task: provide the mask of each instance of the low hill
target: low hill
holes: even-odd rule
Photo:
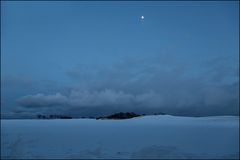
[[[120,112],[118,113],[116,113],[108,116],[102,117],[98,117],[95,119],[127,119],[141,116],[141,115],[131,112],[125,112],[127,113]]]

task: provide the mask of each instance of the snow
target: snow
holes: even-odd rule
[[[235,116],[197,117],[179,117],[167,115],[159,115],[157,116],[147,116],[124,120],[97,120],[93,119],[45,120],[1,120],[1,158],[20,159],[28,159],[39,158],[43,159],[58,158],[64,159],[81,158],[147,158],[156,158],[160,159],[173,158],[177,159],[196,158],[239,158],[239,117]]]

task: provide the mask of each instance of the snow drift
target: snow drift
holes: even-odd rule
[[[13,159],[54,158],[132,158],[157,158],[161,159],[172,158],[182,159],[191,158],[239,158],[239,117],[233,116],[201,117],[202,118],[184,117],[178,117],[166,115],[161,115],[157,116],[147,116],[124,120],[106,120],[84,119],[74,119],[64,120],[60,119],[52,120],[1,120],[1,159],[9,158]]]

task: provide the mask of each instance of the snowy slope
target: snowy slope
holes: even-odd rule
[[[1,120],[1,158],[48,158],[137,158],[218,158],[239,158],[239,117],[229,116],[207,117],[198,118],[182,117],[178,117],[166,115],[160,115],[158,116],[149,116],[141,117],[125,120],[105,120],[83,119],[61,120]]]

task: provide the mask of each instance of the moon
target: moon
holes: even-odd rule
[[[144,20],[144,16],[141,16],[141,20]]]

